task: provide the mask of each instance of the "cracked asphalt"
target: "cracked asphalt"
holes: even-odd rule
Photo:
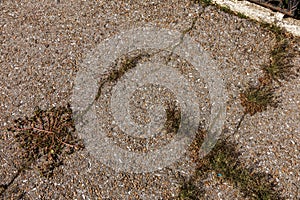
[[[257,22],[240,18],[232,14],[226,13],[213,6],[204,7],[190,0],[142,1],[55,1],[51,0],[39,1],[0,1],[0,127],[2,138],[0,142],[0,185],[9,183],[20,165],[20,150],[11,134],[4,131],[17,117],[31,116],[36,106],[45,109],[70,103],[75,80],[87,55],[97,47],[101,42],[130,29],[149,26],[173,30],[191,36],[208,53],[213,61],[218,64],[218,71],[224,83],[228,95],[225,125],[221,136],[238,144],[237,148],[242,154],[239,159],[247,168],[252,168],[256,172],[270,173],[278,184],[277,189],[284,199],[300,199],[300,125],[300,78],[296,77],[276,85],[276,94],[280,99],[279,106],[251,116],[246,115],[238,129],[239,122],[243,115],[243,109],[238,95],[250,84],[257,85],[258,79],[263,73],[261,66],[270,61],[272,49],[276,43],[276,35],[264,28]],[[55,170],[52,178],[41,177],[37,170],[25,170],[0,197],[4,199],[177,199],[182,178],[187,179],[195,172],[195,165],[187,155],[172,165],[157,171],[137,174],[115,171],[95,158],[87,148],[65,158],[64,164]],[[240,190],[231,183],[218,178],[215,171],[207,173],[204,181],[205,199],[245,199]],[[300,59],[300,40],[291,36],[288,39],[290,46],[288,53],[294,55],[290,63],[296,66],[292,69],[299,73]],[[103,124],[109,124],[110,120],[104,106],[110,94],[111,84],[107,84],[103,87],[99,101],[98,116],[103,116]],[[134,100],[132,113],[136,121],[147,121],[147,115],[139,114],[145,108]],[[195,74],[189,62],[179,70],[193,82]],[[193,86],[199,97],[207,95],[205,84],[200,83]],[[153,95],[141,91],[148,88],[138,90],[132,100]],[[170,61],[175,65],[182,62],[175,54]],[[209,102],[203,101],[204,112],[210,109]],[[151,59],[163,60],[167,57],[163,54]],[[126,138],[119,138],[120,147],[127,142]],[[172,95],[165,91],[166,98]],[[133,107],[142,106],[140,110]],[[161,137],[166,140],[171,138]]]

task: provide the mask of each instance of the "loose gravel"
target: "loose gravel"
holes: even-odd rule
[[[20,162],[20,149],[14,142],[13,137],[2,129],[11,124],[13,120],[19,117],[30,116],[37,106],[46,109],[53,106],[66,105],[70,102],[75,77],[85,56],[97,46],[100,42],[128,29],[148,25],[176,30],[182,32],[190,27],[196,18],[195,24],[188,34],[195,39],[219,66],[220,71],[225,82],[228,95],[226,120],[224,128],[224,138],[238,143],[238,150],[243,153],[240,159],[246,167],[253,168],[258,172],[270,173],[277,181],[279,190],[285,199],[300,199],[300,125],[300,78],[295,78],[284,82],[275,90],[281,101],[277,109],[271,108],[264,112],[251,116],[246,115],[237,132],[236,127],[243,114],[243,108],[240,103],[239,94],[250,84],[258,84],[258,79],[263,73],[260,66],[270,61],[270,53],[276,42],[274,34],[256,22],[226,13],[213,6],[203,7],[189,0],[143,1],[85,1],[44,0],[46,1],[0,1],[0,106],[0,121],[1,133],[5,134],[0,142],[0,184],[7,184],[15,173]],[[86,149],[66,157],[64,164],[55,170],[52,178],[41,177],[36,170],[27,170],[19,176],[1,198],[8,199],[74,199],[173,199],[178,195],[181,181],[190,177],[195,172],[195,165],[187,154],[183,159],[164,169],[152,173],[133,174],[115,171],[99,162]],[[210,172],[203,181],[205,186],[205,199],[244,199],[241,192],[231,183],[218,179],[215,172]],[[294,65],[299,71],[300,53],[299,38],[290,39]],[[148,94],[138,90],[134,99]],[[143,115],[136,114],[136,120],[147,121]],[[103,91],[109,95],[109,84]],[[99,102],[104,101],[107,97],[103,95]],[[182,69],[183,73],[191,70],[187,68]],[[120,139],[120,143],[127,141]],[[133,113],[138,112],[133,108]],[[167,96],[173,96],[166,92]]]

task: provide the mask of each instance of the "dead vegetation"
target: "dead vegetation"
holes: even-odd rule
[[[23,171],[31,169],[38,169],[38,170],[42,176],[48,177],[52,176],[55,168],[63,164],[64,157],[67,155],[84,148],[82,141],[75,136],[75,126],[72,117],[72,111],[69,105],[65,107],[52,108],[48,110],[42,110],[37,108],[32,117],[26,117],[23,119],[20,118],[15,120],[13,125],[7,129],[8,132],[12,132],[16,142],[17,142],[21,150],[20,152],[21,166],[18,166],[18,170],[10,182],[0,186],[0,195],[13,184],[14,181]]]

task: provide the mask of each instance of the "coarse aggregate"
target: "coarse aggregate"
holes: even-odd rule
[[[218,65],[228,96],[224,136],[238,144],[238,149],[242,154],[239,159],[246,167],[253,168],[258,172],[271,173],[278,184],[278,190],[284,199],[300,199],[300,193],[300,78],[296,77],[277,85],[276,93],[280,98],[279,106],[251,116],[246,115],[238,130],[235,130],[243,114],[239,94],[250,84],[257,85],[259,77],[263,75],[261,66],[270,61],[270,53],[276,42],[275,34],[262,27],[259,23],[224,12],[213,6],[204,7],[190,0],[114,1],[66,1],[62,0],[26,1],[5,1],[0,1],[0,131],[4,135],[0,143],[0,184],[6,184],[17,171],[22,151],[15,143],[13,137],[3,129],[11,124],[18,117],[30,116],[36,107],[47,108],[70,103],[75,78],[86,55],[95,48],[100,42],[128,29],[142,27],[148,25],[175,30],[182,32],[192,27],[188,34],[197,41]],[[39,199],[176,199],[183,179],[187,179],[195,173],[195,164],[188,156],[166,168],[153,172],[137,174],[117,172],[100,162],[85,149],[65,158],[63,165],[56,169],[52,178],[41,177],[37,170],[27,170],[18,177],[11,186],[0,198],[7,199]],[[219,180],[215,172],[209,172],[204,181],[205,199],[245,199],[240,191],[231,183]],[[300,51],[299,38],[291,38],[291,52],[295,55],[292,61],[299,72],[300,60]],[[109,84],[102,90],[107,92],[99,102],[104,101],[109,92]],[[133,99],[146,94],[139,90]],[[188,75],[191,69],[187,67],[181,70]],[[142,122],[143,116],[138,113],[135,117]],[[133,109],[133,113],[142,111]],[[120,138],[120,143],[127,142]],[[171,139],[164,136],[165,141]],[[200,84],[198,88],[205,87]]]

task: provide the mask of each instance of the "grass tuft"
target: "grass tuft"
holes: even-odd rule
[[[260,26],[265,29],[266,29],[274,34],[275,34],[277,41],[279,41],[283,39],[283,37],[284,39],[286,35],[286,31],[278,26],[274,24],[264,23],[266,22],[260,22]]]
[[[241,105],[244,107],[244,113],[246,114],[250,114],[251,116],[257,113],[258,112],[262,112],[266,110],[269,106],[274,107],[278,106],[277,105],[277,101],[272,88],[268,86],[264,86],[256,87],[251,86],[246,90],[240,94]]]
[[[271,53],[270,63],[262,66],[262,68],[266,75],[266,77],[269,77],[270,79],[275,81],[279,83],[283,80],[289,80],[289,78],[297,76],[296,75],[296,73],[292,71],[293,65],[289,64],[290,62],[291,64],[291,58],[294,56],[291,54],[289,54],[288,49],[289,44],[287,39],[281,39],[275,46]]]

